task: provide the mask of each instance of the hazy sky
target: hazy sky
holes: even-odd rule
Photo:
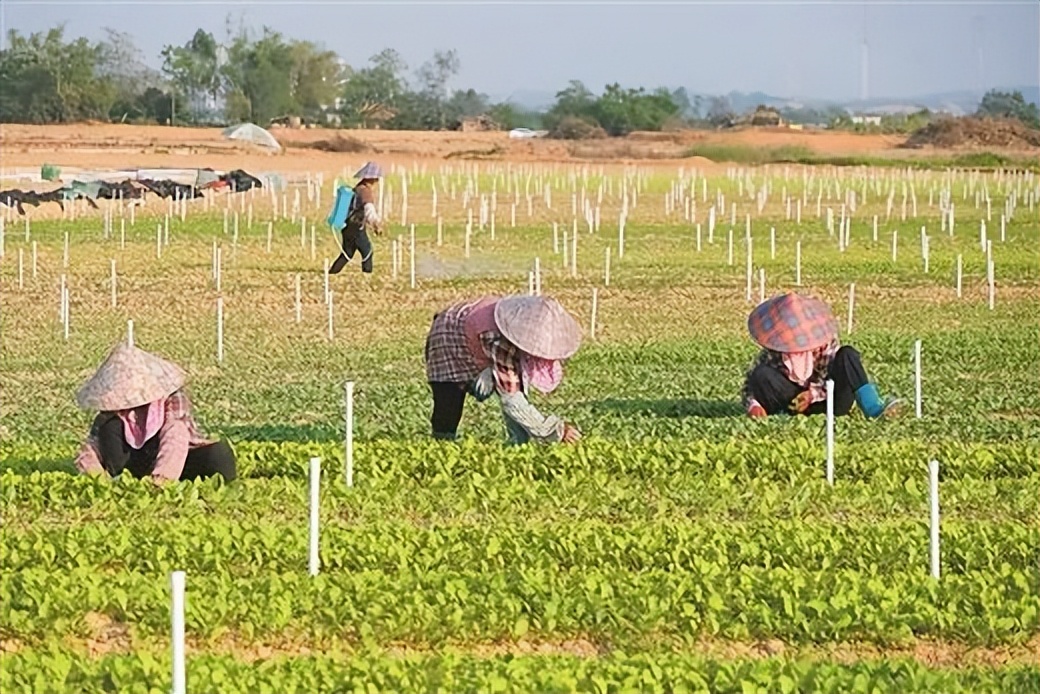
[[[995,86],[1034,85],[1040,82],[1040,1],[979,2],[786,2],[566,2],[367,2],[166,2],[1,0],[0,13],[4,31],[34,32],[66,21],[66,35],[101,39],[104,26],[131,33],[153,66],[159,67],[158,54],[164,44],[184,44],[199,26],[223,40],[228,14],[258,29],[266,24],[290,37],[320,42],[357,67],[385,46],[397,49],[412,68],[416,68],[437,49],[456,49],[462,65],[453,87],[472,87],[498,98],[520,90],[557,91],[578,78],[598,93],[606,82],[618,81],[624,86],[684,86],[695,92],[764,91],[775,95],[849,99],[860,95],[861,45],[865,31],[869,46],[868,95],[901,97],[933,92]]]

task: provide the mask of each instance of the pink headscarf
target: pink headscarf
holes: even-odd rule
[[[557,360],[548,360],[533,356],[523,352],[520,358],[522,375],[524,382],[544,394],[549,394],[558,386],[562,379],[563,371],[561,362]]]
[[[138,450],[162,428],[165,420],[165,398],[128,410],[122,410],[117,413],[124,425],[124,432],[127,443],[133,448]]]

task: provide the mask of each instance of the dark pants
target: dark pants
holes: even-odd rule
[[[458,426],[460,422],[467,393],[465,384],[444,382],[430,382],[433,398],[433,411],[431,417],[432,434],[434,438],[451,440],[456,438]]]
[[[125,468],[136,478],[148,477],[153,471],[158,453],[159,435],[153,436],[139,449],[134,449],[127,444],[121,418],[113,416],[101,425],[97,433],[97,442],[102,466],[113,476],[118,476]],[[189,449],[180,480],[191,480],[220,474],[228,483],[237,477],[233,451],[225,441],[219,441],[205,446]]]
[[[342,252],[334,261],[329,270],[329,274],[338,274],[353,257],[356,253],[360,253],[362,271],[366,273],[373,273],[373,248],[367,233],[363,228],[359,230],[351,230],[345,227],[342,232]]]
[[[855,401],[855,392],[868,382],[858,351],[849,346],[843,346],[838,350],[830,364],[827,376],[834,381],[834,415],[848,415]],[[749,378],[750,389],[754,397],[770,415],[788,412],[788,406],[797,395],[807,389],[792,382],[776,368],[768,365],[760,365],[753,370]],[[826,401],[818,401],[809,406],[806,414],[820,414],[826,412]]]

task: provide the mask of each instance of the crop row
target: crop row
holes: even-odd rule
[[[583,658],[571,655],[479,657],[461,654],[394,656],[367,654],[344,658],[329,656],[295,656],[250,663],[228,656],[192,655],[187,663],[187,691],[262,694],[289,694],[324,691],[369,693],[382,691],[503,693],[508,692],[586,692],[590,694],[640,693],[793,694],[804,692],[827,694],[945,693],[950,694],[989,692],[1021,694],[1040,690],[1040,668],[1022,665],[993,668],[933,669],[907,659],[847,663],[795,661],[785,658],[718,660],[676,653],[615,654],[597,658]],[[45,694],[74,691],[90,694],[117,691],[127,694],[157,694],[170,691],[168,659],[144,653],[88,658],[55,651],[28,651],[6,655],[0,674],[0,689],[9,694]]]
[[[762,441],[737,439],[721,442],[648,439],[624,441],[593,439],[574,447],[548,447],[526,446],[510,448],[467,440],[458,445],[429,441],[378,440],[355,444],[356,473],[372,484],[378,481],[425,480],[437,477],[477,473],[485,477],[520,477],[530,480],[549,480],[583,471],[647,479],[682,474],[725,477],[736,482],[754,478],[788,482],[818,477],[822,469],[823,439],[793,436],[764,445]],[[905,440],[842,445],[836,462],[838,479],[847,482],[870,482],[877,477],[906,479],[926,475],[928,459],[940,460],[943,479],[991,479],[1028,477],[1037,471],[1036,461],[1040,458],[1040,442],[1028,441],[1004,444],[964,443],[956,439],[932,442]],[[261,442],[233,441],[242,474],[247,477],[289,475],[298,477],[312,455],[343,464],[343,445],[336,442]],[[49,444],[3,443],[0,466],[24,475],[38,469],[67,469],[75,451],[72,447]]]
[[[323,573],[311,578],[301,571],[240,578],[229,573],[188,576],[188,632],[204,638],[232,628],[248,638],[287,631],[364,642],[442,643],[448,640],[493,640],[523,636],[529,629],[540,636],[584,635],[616,643],[651,637],[694,639],[705,634],[733,639],[777,638],[794,643],[862,640],[882,643],[923,636],[977,643],[1019,643],[1037,632],[1040,599],[1035,590],[1035,576],[1019,571],[955,573],[936,581],[925,570],[877,572],[866,571],[745,568],[736,572],[646,570],[638,573],[588,568],[577,570],[531,567],[473,573],[456,571]],[[43,567],[10,573],[0,585],[0,625],[7,634],[26,639],[83,630],[86,612],[100,612],[150,633],[165,633],[169,627],[169,590],[165,574],[129,572],[108,573],[93,567],[79,567],[59,573]]]
[[[322,527],[320,555],[327,572],[396,572],[455,571],[473,573],[519,568],[642,572],[654,570],[689,572],[710,576],[753,568],[831,571],[850,570],[871,574],[925,567],[928,563],[928,525],[923,521],[838,523],[795,520],[762,520],[738,523],[667,519],[618,523],[564,518],[555,523],[485,522],[464,521],[450,525],[419,525],[403,520],[359,524],[338,518]],[[80,567],[104,567],[105,572],[121,570],[163,573],[182,569],[194,574],[223,571],[240,577],[301,570],[307,556],[308,525],[271,520],[250,524],[235,522],[228,517],[157,521],[146,518],[84,525],[68,528],[6,528],[0,550],[0,563],[9,573],[42,565],[56,571]],[[1040,529],[1035,524],[947,522],[942,531],[942,563],[945,574],[1021,572],[1040,585],[1040,570],[1036,565],[1036,547],[1040,545]]]

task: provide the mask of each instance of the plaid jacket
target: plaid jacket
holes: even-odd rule
[[[207,445],[213,442],[205,436],[192,415],[190,399],[181,389],[166,398],[164,405],[165,411],[164,423],[156,435],[159,439],[158,452],[152,474],[153,478],[177,480],[180,476],[189,450]],[[88,434],[75,460],[76,468],[83,473],[98,473],[106,471],[101,459],[97,441],[98,429],[107,418],[102,412],[95,419]]]
[[[813,371],[809,379],[808,386],[812,402],[824,401],[826,397],[826,382],[830,364],[839,348],[839,342],[835,339],[824,347],[814,351],[814,362]],[[743,405],[746,410],[753,399],[750,386],[751,373],[760,365],[766,365],[776,369],[790,379],[787,368],[783,360],[783,354],[772,350],[762,349],[745,376],[741,399]]]

